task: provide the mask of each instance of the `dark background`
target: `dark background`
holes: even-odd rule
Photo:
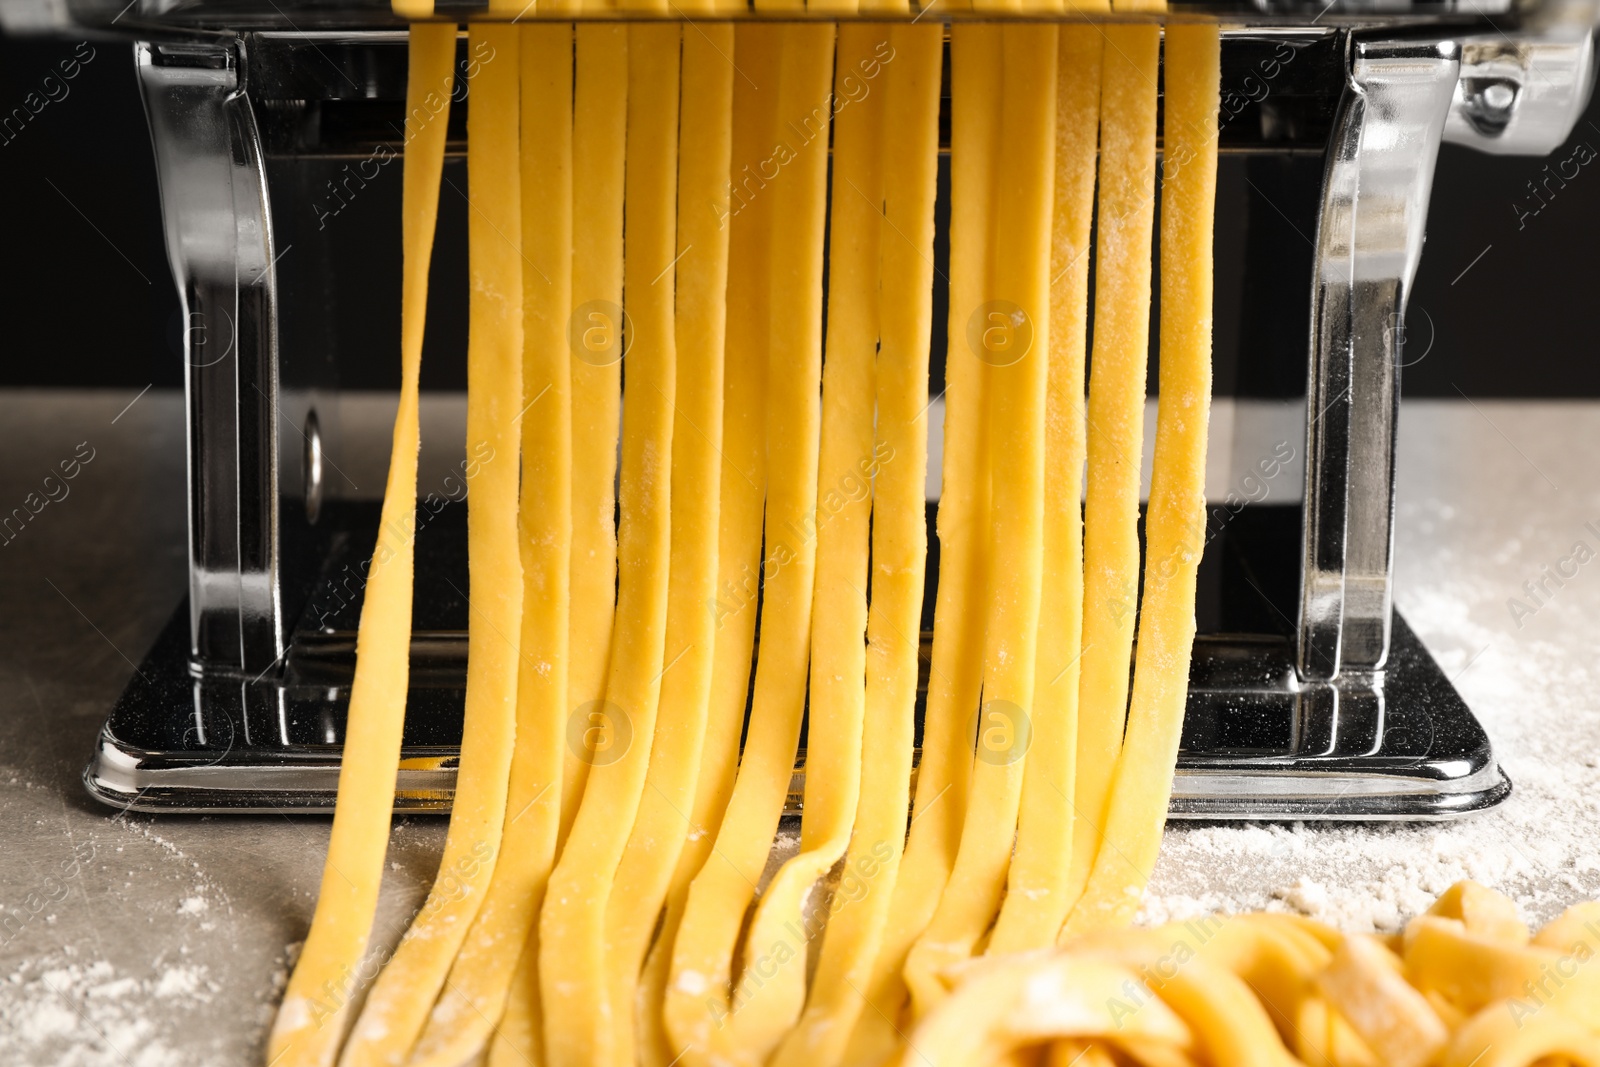
[[[128,44],[97,41],[65,97],[52,102],[21,130],[0,135],[0,202],[5,205],[0,254],[0,386],[179,386],[181,320],[163,246],[155,172]],[[1600,172],[1587,165],[1536,214],[1519,219],[1518,211],[1540,206],[1528,184],[1581,143],[1600,148],[1600,108],[1592,104],[1566,145],[1548,160],[1490,157],[1446,144],[1439,160],[1425,250],[1408,317],[1404,393],[1411,397],[1600,397],[1600,359],[1595,358],[1590,315],[1600,289]],[[1304,389],[1304,320],[1320,159],[1225,156],[1221,165],[1218,205],[1217,387],[1222,394],[1282,395]],[[399,167],[390,167],[339,216],[332,275],[347,313],[333,339],[345,387],[393,388],[398,382]],[[423,387],[460,389],[464,384],[465,207],[458,193],[444,189]],[[73,42],[0,38],[0,114],[9,113],[67,58],[88,54]]]

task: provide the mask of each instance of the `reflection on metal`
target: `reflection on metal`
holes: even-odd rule
[[[1383,668],[1390,636],[1393,523],[1394,423],[1398,408],[1398,359],[1403,336],[1390,325],[1405,318],[1406,301],[1420,255],[1434,164],[1459,70],[1454,42],[1353,42],[1351,74],[1329,150],[1314,263],[1308,408],[1304,540],[1298,670],[1302,679],[1333,679],[1344,671],[1369,672]]]
[[[1297,680],[1286,638],[1242,635],[1202,637],[1197,643],[1183,744],[1169,813],[1184,818],[1439,819],[1467,814],[1500,802],[1511,786],[1497,768],[1485,733],[1409,628],[1397,620],[1391,665],[1380,683],[1368,678],[1302,684]],[[184,616],[174,619],[111,716],[85,780],[91,794],[113,805],[149,811],[332,811],[355,648],[352,633],[310,640],[279,681],[194,679],[183,663]],[[413,674],[395,810],[446,811],[454,794],[466,651],[463,633],[422,633],[413,637]],[[790,790],[788,812],[798,814],[803,792],[806,750],[801,746]],[[921,693],[925,693],[931,634],[923,634]],[[173,717],[173,708],[192,707],[187,723]]]
[[[1435,161],[1443,139],[1499,154],[1544,154],[1563,143],[1588,100],[1593,80],[1593,8],[1586,4],[1554,4],[1534,32],[1517,38],[1496,34],[1418,41],[1352,40],[1350,73],[1329,147],[1317,237],[1312,299],[1303,562],[1297,669],[1303,680],[1322,680],[1383,670],[1389,653],[1392,594],[1394,426],[1398,410],[1400,369],[1422,357],[1405,352],[1407,302],[1421,253]]]
[[[303,470],[304,503],[307,522],[315,525],[320,515],[323,494],[324,456],[321,430],[316,411],[312,409],[307,414],[303,434],[305,440]]]
[[[183,338],[188,416],[191,656],[207,670],[261,671],[281,656],[285,645],[279,579],[276,425],[277,313],[271,214],[254,114],[240,84],[238,51],[230,45],[139,45],[135,55],[156,156],[169,256],[187,326]]]
[[[1247,566],[1218,583],[1222,597],[1258,597],[1270,612],[1199,638],[1172,814],[1191,817],[1428,818],[1461,814],[1498,802],[1509,789],[1474,718],[1392,608],[1393,474],[1399,368],[1425,351],[1420,337],[1406,337],[1406,303],[1421,248],[1434,162],[1442,139],[1497,152],[1545,152],[1567,137],[1592,80],[1590,0],[1549,0],[1520,9],[1508,36],[1486,32],[1481,1],[1386,5],[1355,1],[1324,5],[1176,4],[1176,12],[1254,11],[1223,35],[1223,73],[1246,91],[1223,96],[1222,151],[1327,153],[1317,238],[1304,443],[1283,419],[1240,421],[1231,450],[1248,460],[1237,487],[1230,471],[1209,520],[1218,540],[1239,535],[1252,513],[1282,504],[1295,523],[1268,543],[1286,589],[1268,597]],[[270,0],[265,4],[138,0],[114,28],[131,34],[162,20],[160,43],[136,45],[139,76],[155,145],[171,263],[183,303],[188,423],[190,584],[188,599],[113,712],[85,780],[102,800],[160,810],[326,810],[333,801],[362,587],[377,513],[334,497],[359,487],[341,470],[332,242],[314,209],[332,165],[377,157],[403,119],[405,47],[383,1]],[[454,788],[464,678],[465,607],[445,609],[466,549],[442,537],[430,495],[418,510],[418,616],[397,808],[445,809]],[[0,22],[25,9],[30,25],[109,25],[115,11],[101,0],[51,0],[0,7]],[[1298,479],[1304,469],[1303,513],[1273,479]],[[274,231],[267,177],[284,208]],[[279,274],[286,293],[296,313],[280,316]],[[1399,24],[1431,27],[1403,39]]]
[[[156,35],[219,29],[336,31],[392,29],[404,23],[392,13],[389,0],[197,0],[8,0],[0,6],[0,28],[13,32],[118,31]],[[1505,16],[1529,5],[1511,0],[1177,0],[1170,7],[1180,14],[1228,17],[1231,21],[1289,25],[1311,23],[1334,25],[1344,23],[1398,25],[1434,23],[1440,20]],[[533,9],[511,13],[490,11],[483,0],[453,4],[449,13],[464,19],[525,21],[542,17],[571,18],[557,9]],[[991,12],[945,12],[935,3],[925,7],[943,18],[991,18]],[[870,11],[822,13],[827,19],[882,18],[882,13]],[[805,18],[806,12],[784,10],[784,19]],[[1050,18],[1047,12],[1029,12],[1029,19]],[[1163,10],[1143,16],[1157,21],[1167,13]],[[750,15],[754,8],[741,4],[741,15]]]

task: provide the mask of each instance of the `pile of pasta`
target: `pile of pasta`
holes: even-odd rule
[[[1275,916],[1209,920],[1185,963],[1165,969],[1190,927],[1127,932],[1159,849],[1184,708],[1203,524],[1219,58],[1215,26],[962,24],[952,27],[950,275],[933,268],[943,27],[895,23],[483,23],[470,26],[468,451],[485,459],[468,482],[469,657],[458,781],[439,876],[397,947],[370,944],[388,836],[408,682],[421,342],[458,31],[443,22],[412,27],[403,195],[402,388],[383,512],[366,589],[334,824],[316,912],[269,1042],[271,1065],[806,1065],[1021,1062],[1279,1063],[1412,1063],[1521,1035],[1472,1015],[1577,931],[1531,944],[1494,899],[1463,889],[1391,946]],[[925,580],[930,344],[935,287],[949,297],[935,627],[916,774],[919,633]],[[1142,568],[1138,507],[1161,109],[1159,407]],[[807,739],[799,851],[767,870],[804,727]],[[1537,1033],[1593,1040],[1593,999],[1541,1013]]]
[[[1035,1063],[1052,1065],[1331,1065],[1335,1067],[1502,1067],[1600,1064],[1600,902],[1576,905],[1531,937],[1512,900],[1472,882],[1460,882],[1395,936],[1344,935],[1321,923],[1280,912],[1214,916],[1148,929],[1089,934],[1062,949],[972,960],[945,974],[952,993],[911,1035],[899,1064]]]

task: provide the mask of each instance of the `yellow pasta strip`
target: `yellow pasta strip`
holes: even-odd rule
[[[708,608],[715,595],[723,407],[723,365],[728,232],[711,206],[725,193],[731,148],[732,67],[720,59],[733,48],[733,27],[723,22],[684,36],[679,158],[676,321],[678,390],[673,451],[672,547],[667,624],[666,667],[646,786],[607,906],[606,962],[611,992],[612,1062],[627,1067],[635,1062],[634,1000],[641,966],[689,826],[688,814],[695,797],[713,668],[716,617]]]
[[[622,311],[624,159],[627,98],[628,35],[626,26],[589,22],[577,26],[572,145],[572,283],[571,364],[573,465],[571,603],[569,653],[569,708],[581,723],[603,701],[609,664],[617,580],[616,481],[622,357],[626,340]],[[591,763],[583,747],[563,745],[562,838],[570,831]]]
[[[733,81],[733,140],[730,190],[710,206],[718,210],[718,225],[728,229],[729,263],[726,293],[726,333],[717,591],[708,608],[714,616],[715,646],[709,706],[689,835],[681,849],[660,930],[647,958],[635,1009],[641,1061],[663,1067],[675,1059],[660,1014],[674,945],[690,883],[710,854],[734,784],[749,692],[759,588],[766,462],[765,397],[769,333],[769,250],[772,218],[772,147],[776,144],[780,27],[748,23],[734,25],[734,56],[743,75]]]
[[[906,960],[906,979],[918,1017],[944,994],[936,972],[969,954],[995,918],[1009,865],[1031,735],[1043,548],[1044,423],[1049,344],[1049,277],[1058,33],[1056,26],[1007,25],[1003,28],[1001,145],[1008,164],[996,172],[990,258],[994,299],[984,303],[978,357],[991,359],[992,505],[989,549],[996,563],[991,578],[984,669],[984,703],[980,713],[973,783],[956,863],[933,920]],[[1031,344],[1022,334],[1031,327]]]
[[[1147,545],[1143,603],[1128,731],[1117,764],[1105,822],[1105,835],[1086,888],[1063,930],[1078,931],[1131,922],[1159,850],[1184,715],[1193,637],[1196,575],[1204,545],[1204,481],[1211,380],[1212,255],[1219,95],[1219,36],[1215,25],[1171,25],[1167,30],[1165,96],[1165,161],[1163,182],[1160,395],[1151,493],[1146,524]],[[1101,429],[1090,417],[1091,440]],[[1131,460],[1137,483],[1138,449]]]
[[[1562,952],[1577,955],[1600,956],[1600,902],[1586,902],[1569,907],[1561,916],[1542,927],[1532,940],[1533,945],[1556,949]]]
[[[1104,1044],[1083,1045],[1072,1041],[1059,1041],[1051,1045],[1047,1067],[1117,1067],[1117,1062]],[[1190,1067],[1192,1061],[1186,1060],[1180,1051],[1177,1059],[1173,1061],[1174,1067]],[[1156,1047],[1165,1049],[1175,1047],[1162,1044],[1153,1043]]]
[[[1119,1011],[1118,998],[1128,988],[1140,989],[1141,983],[1135,971],[1119,962],[1087,956],[1030,954],[1010,957],[1004,965],[982,969],[963,982],[957,990],[911,1032],[892,1062],[898,1067],[938,1067],[990,1063],[1014,1049],[1059,1037],[1143,1036],[1185,1046],[1192,1042],[1190,1027],[1161,999],[1147,994],[1138,1011]]]
[[[514,26],[472,26],[469,45],[492,48],[495,61],[483,64],[475,82],[476,105],[469,116],[469,244],[471,291],[468,367],[467,455],[487,457],[468,484],[469,620],[467,681],[459,773],[440,873],[426,903],[370,992],[340,1062],[346,1067],[385,1064],[410,1052],[484,897],[500,848],[516,722],[522,595],[517,506],[519,478],[517,417],[522,404],[522,276],[518,139],[518,36]]]
[[[570,306],[571,248],[572,26],[564,23],[524,24],[520,29],[521,97],[522,249],[529,262],[545,266],[523,272],[522,476],[519,515],[523,587],[517,720],[501,852],[486,896],[410,1060],[413,1067],[455,1067],[481,1052],[503,1010],[521,947],[535,922],[555,851],[560,811],[560,780],[567,705],[567,658],[571,509],[570,359],[566,336]]]
[[[820,455],[813,516],[816,562],[810,634],[811,650],[806,766],[800,850],[780,868],[762,895],[746,937],[745,960],[761,980],[736,1000],[732,1039],[753,1062],[762,1062],[798,1017],[805,998],[807,946],[824,917],[801,915],[807,896],[848,847],[860,789],[865,685],[869,527],[873,475],[878,465],[874,450],[875,380],[879,309],[878,278],[882,184],[883,93],[871,92],[852,100],[850,87],[862,84],[858,70],[887,39],[883,27],[848,22],[839,28],[834,93],[841,106],[834,120],[829,290]],[[798,963],[761,966],[787,948]]]
[[[878,1064],[900,1042],[895,1026],[908,993],[901,972],[912,943],[924,932],[938,904],[958,848],[972,764],[972,716],[979,700],[989,557],[982,547],[988,522],[989,494],[987,368],[971,355],[965,340],[971,310],[985,300],[989,192],[998,134],[1000,36],[996,26],[963,22],[952,27],[952,180],[950,286],[942,483],[937,522],[940,551],[934,634],[914,811],[881,945],[847,1051],[846,1062]]]
[[[1299,1044],[1304,1034],[1296,1022],[1306,1010],[1306,1004],[1317,995],[1311,980],[1330,961],[1330,951],[1312,936],[1286,924],[1260,921],[1260,916],[1245,916],[1222,920],[1221,930],[1211,934],[1212,923],[1196,922],[1185,925],[1184,930],[1196,929],[1210,937],[1203,947],[1207,958],[1242,978],[1260,998],[1284,1041]]]
[[[1516,1015],[1514,1002],[1499,1002],[1485,1007],[1455,1034],[1450,1044],[1437,1061],[1439,1067],[1531,1067],[1536,1064],[1568,1063],[1580,1067],[1600,1067],[1600,1034],[1553,1009],[1522,1017]]]
[[[889,916],[906,829],[913,742],[920,626],[925,574],[928,359],[932,306],[934,217],[942,31],[938,25],[896,25],[886,30],[893,59],[880,70],[877,92],[884,93],[883,188],[879,282],[881,288],[872,531],[872,568],[860,798],[844,871],[830,907],[810,999],[796,1029],[787,1036],[772,1060],[774,1067],[829,1067],[840,1062],[852,1029],[864,1006],[860,991],[867,988]]]
[[[350,699],[337,802],[316,912],[268,1042],[268,1059],[288,1067],[309,1067],[330,1062],[343,1034],[347,1007],[370,936],[388,841],[408,684],[419,436],[418,391],[428,282],[453,77],[456,27],[444,24],[415,26],[411,32],[403,188],[402,381],[378,537],[370,565],[357,640],[357,661]]]
[[[1422,993],[1408,983],[1400,960],[1374,938],[1359,936],[1347,938],[1333,957],[1330,965],[1316,977],[1317,987],[1344,1019],[1348,1020],[1383,1063],[1399,1067],[1419,1067],[1432,1062],[1448,1041],[1449,1031]]]
[[[1180,965],[1169,980],[1152,969],[1160,964],[1157,958],[1140,969],[1147,982],[1193,1031],[1204,1063],[1228,1064],[1232,1067],[1293,1067],[1296,1061],[1284,1046],[1267,1013],[1245,982],[1232,974],[1199,958]],[[1141,1013],[1150,1007],[1124,989],[1118,991],[1127,1000],[1117,1000],[1113,1009]]]
[[[552,877],[540,919],[540,980],[547,1062],[555,1066],[609,1063],[612,1007],[605,996],[604,935],[606,902],[644,787],[660,693],[669,580],[671,461],[676,374],[673,304],[680,27],[675,23],[630,25],[627,142],[625,288],[627,312],[635,337],[629,348],[624,408],[618,601],[604,716],[605,744],[597,748],[580,810]]]
[[[1138,515],[1149,314],[1158,64],[1161,29],[1148,25],[1107,25],[1104,29],[1094,327],[1087,413],[1087,477],[1083,532],[1084,582],[1073,853],[1067,888],[1068,901],[1075,901],[1089,877],[1100,847],[1116,761],[1122,747],[1139,579]]]
[[[1530,939],[1530,932],[1518,915],[1515,903],[1508,897],[1469,879],[1455,884],[1437,899],[1425,914],[1460,920],[1469,932],[1494,939],[1526,945]]]
[[[814,570],[821,341],[822,267],[829,112],[825,103],[832,70],[834,27],[830,24],[798,24],[783,27],[779,115],[785,120],[786,162],[766,193],[774,198],[767,424],[768,492],[761,641],[750,725],[734,790],[715,847],[722,862],[708,863],[693,881],[676,942],[664,1012],[668,1033],[688,1064],[709,1064],[729,1050],[729,1031],[719,1026],[735,1007],[730,986],[732,959],[744,913],[765,863],[789,785],[804,706]],[[751,958],[746,969],[785,964],[784,960]]]
[[[1600,936],[1596,929],[1587,930],[1588,938],[1557,949],[1540,944],[1519,945],[1470,933],[1461,922],[1433,917],[1420,917],[1407,926],[1403,955],[1408,979],[1422,990],[1440,993],[1459,1010],[1471,1013],[1502,999],[1518,999],[1524,1016],[1550,1006],[1600,1031],[1600,965],[1594,964],[1594,945]]]
[[[1008,878],[1008,892],[987,951],[1004,952],[1052,945],[1071,905],[1066,884],[1071,853],[1082,624],[1082,472],[1085,459],[1084,395],[1090,233],[1093,211],[1103,39],[1098,27],[1066,26],[1060,30],[1052,229],[1049,375],[1045,417],[1044,562],[1031,747],[1028,752],[1015,855]]]
[[[658,14],[664,14],[669,12],[668,0],[616,0],[615,7],[620,11]]]
[[[572,517],[567,700],[571,718],[585,725],[604,697],[616,592],[615,485],[620,407],[620,376],[624,337],[622,317],[622,216],[627,77],[627,27],[584,23],[577,25],[572,140],[572,318],[564,342],[570,349],[572,456]],[[490,1067],[520,1067],[543,1058],[539,998],[537,922],[522,949],[490,1052]],[[559,843],[570,830],[589,768],[588,750],[562,741],[558,747],[563,757]]]
[[[524,1067],[542,1062],[543,1052],[542,1014],[539,1006],[538,943],[538,925],[535,921],[518,955],[506,997],[505,1010],[497,1021],[486,1059],[487,1067]]]

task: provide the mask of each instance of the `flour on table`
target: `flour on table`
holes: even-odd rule
[[[143,975],[121,974],[106,960],[84,964],[61,958],[28,960],[0,982],[0,1063],[52,1064],[56,1067],[187,1067],[194,1062],[167,1043],[162,1036],[205,1025],[207,1007],[217,989],[209,980],[207,967],[189,965],[157,965]]]

